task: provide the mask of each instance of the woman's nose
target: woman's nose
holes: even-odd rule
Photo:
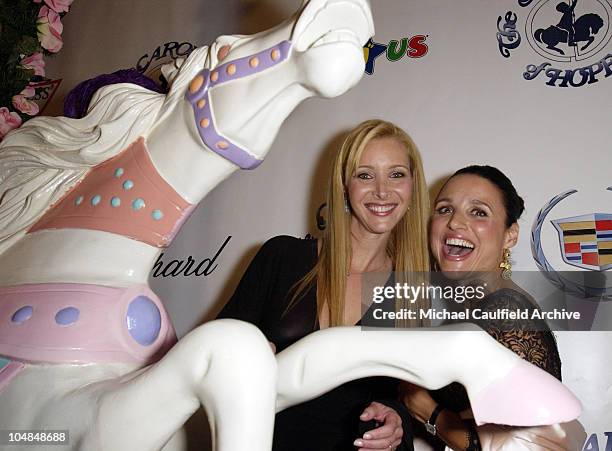
[[[383,199],[388,197],[389,193],[389,188],[387,184],[387,180],[379,178],[376,182],[375,187],[375,195],[379,198]]]
[[[453,230],[465,228],[466,221],[464,215],[460,213],[455,211],[456,212],[453,212],[448,222],[448,227]]]

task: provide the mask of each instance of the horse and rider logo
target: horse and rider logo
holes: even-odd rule
[[[612,75],[612,49],[608,49],[607,55],[586,66],[577,68],[554,68],[550,61],[565,63],[575,62],[593,58],[605,50],[612,38],[612,29],[610,25],[612,17],[612,5],[610,0],[569,0],[565,1],[553,0],[518,0],[519,6],[524,7],[534,4],[525,18],[524,27],[524,36],[533,50],[548,61],[538,65],[532,64],[527,66],[523,75],[526,80],[533,80],[541,74],[549,78],[546,84],[550,86],[569,87],[578,87],[595,82]],[[515,50],[521,43],[521,33],[518,26],[521,19],[515,12],[508,11],[503,18],[499,15],[497,38],[500,52],[505,58],[510,58],[510,50]]]
[[[534,8],[528,16],[527,24],[531,31],[527,36],[533,48],[541,55],[557,61],[563,61],[580,60],[588,58],[592,51],[598,48],[598,43],[602,43],[607,33],[607,23],[609,23],[608,11],[597,1],[591,3],[589,10],[594,12],[576,14],[576,8],[579,0],[570,0],[569,3],[561,2],[556,4],[554,17],[559,22],[548,25],[550,18],[550,14],[545,14],[555,2],[548,2],[540,8]],[[606,23],[602,18],[606,16]],[[611,36],[607,36],[608,41]]]

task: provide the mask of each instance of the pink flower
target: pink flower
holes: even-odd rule
[[[53,53],[57,52],[62,48],[63,42],[61,38],[61,34],[63,30],[63,26],[58,13],[46,6],[42,6],[39,12],[37,24],[38,38],[43,48]]]
[[[37,52],[23,59],[20,63],[22,67],[29,69],[33,69],[35,74],[41,76],[45,76],[45,63],[43,59],[43,56],[41,52]]]
[[[13,106],[21,112],[30,116],[36,116],[39,112],[39,107],[36,103],[29,100],[27,100],[35,96],[35,90],[32,86],[27,86],[20,94],[13,96],[12,100]]]
[[[12,130],[17,128],[21,125],[22,121],[20,117],[17,113],[13,112],[9,112],[8,108],[4,107],[0,107],[0,140],[2,140],[6,134]]]
[[[45,0],[45,3],[53,10],[59,13],[63,12],[67,12],[69,11],[69,7],[73,1],[74,0]],[[33,0],[35,4],[36,3],[40,3],[43,1],[41,0]]]

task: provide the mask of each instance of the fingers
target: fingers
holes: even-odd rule
[[[385,450],[394,449],[400,445],[403,435],[403,431],[401,427],[391,428],[391,432],[389,434],[389,429],[385,429],[385,436],[378,438],[372,438],[366,439],[372,432],[381,430],[387,426],[384,426],[364,434],[364,438],[355,440],[354,445],[361,451]]]
[[[397,413],[393,409],[378,403],[373,403],[364,410],[364,414],[373,415],[374,419],[379,413],[383,417],[379,419],[385,423],[381,426],[365,433],[363,437],[355,440],[354,445],[358,447],[360,451],[384,450],[395,449],[401,442],[403,435],[401,419]]]
[[[387,412],[393,410],[388,407],[380,403],[376,402],[372,402],[369,406],[365,408],[363,412],[360,416],[360,421],[367,421],[375,419],[379,421],[383,421]]]

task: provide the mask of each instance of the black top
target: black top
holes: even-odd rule
[[[286,236],[280,236],[271,239],[264,244],[251,263],[240,282],[234,294],[218,317],[240,319],[258,326],[269,340],[275,344],[279,352],[305,336],[319,329],[316,305],[316,286],[312,287],[291,309],[287,310],[296,284],[314,267],[317,257],[317,240],[304,240]],[[373,401],[381,402],[395,409],[402,418],[404,437],[403,444],[397,449],[407,451],[413,449],[409,414],[403,405],[396,401],[398,381],[390,378],[374,377],[349,382],[315,399],[289,408],[276,415],[273,451],[341,451],[354,450],[353,441],[375,426],[360,424],[359,415]]]

